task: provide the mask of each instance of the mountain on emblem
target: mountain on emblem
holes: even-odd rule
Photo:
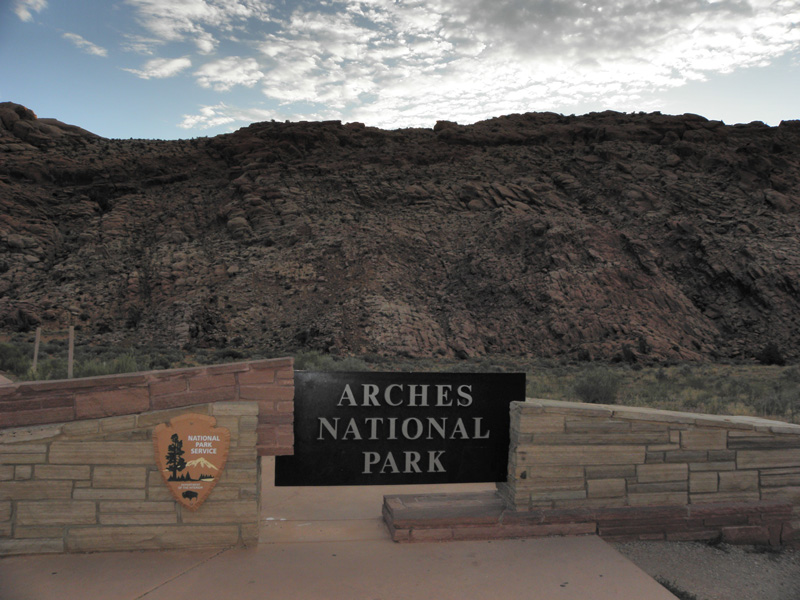
[[[176,501],[190,510],[198,510],[216,484],[226,463],[230,442],[230,433],[228,429],[214,426],[217,419],[206,415],[188,414],[171,419],[169,425],[161,424],[155,428],[153,437],[156,462],[164,480]]]

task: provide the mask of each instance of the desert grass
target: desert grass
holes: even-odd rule
[[[754,416],[800,423],[800,365],[783,365],[696,363],[672,364],[580,363],[566,364],[558,361],[504,356],[483,357],[467,360],[372,356],[339,356],[308,350],[278,353],[268,353],[250,349],[195,349],[191,352],[146,346],[124,348],[104,345],[79,344],[75,350],[74,376],[81,377],[213,364],[279,356],[294,356],[296,370],[338,371],[467,372],[526,372],[526,397],[645,407],[710,414]],[[67,339],[53,336],[41,344],[37,371],[32,371],[33,337],[18,335],[0,343],[0,371],[17,380],[64,379],[67,373]]]

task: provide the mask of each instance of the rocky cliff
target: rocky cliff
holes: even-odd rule
[[[47,329],[79,324],[82,338],[105,342],[248,348],[280,352],[305,347],[344,354],[467,357],[495,354],[629,360],[749,358],[772,342],[788,357],[800,358],[800,121],[729,126],[694,115],[595,113],[574,118],[547,113],[512,115],[464,126],[442,120],[432,129],[383,130],[340,122],[258,123],[224,136],[175,141],[105,139],[52,119],[40,119],[21,105],[0,103],[0,325],[5,333],[41,325]]]

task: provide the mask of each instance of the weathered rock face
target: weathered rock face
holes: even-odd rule
[[[56,328],[73,322],[98,341],[248,347],[284,352],[303,347],[343,353],[463,357],[497,353],[581,358],[676,359],[747,358],[774,341],[787,357],[800,357],[800,122],[728,126],[692,115],[596,113],[580,117],[539,114],[511,115],[468,126],[442,121],[435,128],[388,131],[337,122],[255,124],[228,135],[184,141],[108,140],[54,120],[38,119],[24,106],[0,103],[0,323],[6,332],[41,325]]]

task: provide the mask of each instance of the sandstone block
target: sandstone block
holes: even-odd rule
[[[91,473],[91,468],[87,465],[58,465],[40,464],[35,466],[33,475],[35,479],[68,480],[89,480]]]
[[[33,527],[25,527],[17,526],[14,531],[14,538],[19,539],[52,538],[58,538],[63,537],[64,531],[64,526]]]
[[[526,479],[530,480],[543,479],[583,478],[584,474],[584,468],[579,466],[562,465],[557,466],[519,466],[509,472],[514,474],[515,479]]]
[[[37,554],[50,553],[60,553],[64,552],[64,540],[60,538],[55,539],[4,539],[0,540],[0,555],[6,556],[15,555]]]
[[[151,381],[149,384],[149,388],[151,396],[156,396],[172,394],[186,391],[188,388],[187,377],[183,376],[157,381]]]
[[[727,450],[727,431],[724,429],[706,429],[700,428],[698,429],[692,429],[681,431],[681,447],[687,450]]]
[[[628,501],[631,506],[644,506],[665,505],[680,506],[688,504],[688,493],[684,492],[663,492],[659,493],[628,494]]]
[[[161,525],[149,525],[137,526],[104,526],[72,528],[67,532],[66,546],[69,551],[79,552],[126,550],[138,549],[145,550],[234,546],[239,542],[239,528],[235,525],[193,525],[168,527]]]
[[[158,512],[176,514],[176,506],[174,502],[170,501],[164,501],[160,502],[156,501],[100,501],[98,504],[99,512],[103,514],[118,513],[122,514],[137,513],[154,513]]]
[[[785,487],[769,488],[762,489],[761,494],[762,499],[765,500],[781,501],[790,502],[796,506],[800,506],[800,486],[783,486]]]
[[[47,458],[46,450],[41,453],[39,453],[6,452],[6,449],[14,446],[4,446],[0,448],[0,465],[8,464],[12,465],[29,464],[42,463],[46,462]]]
[[[70,437],[74,437],[91,435],[99,433],[99,420],[90,420],[86,421],[77,421],[64,424],[62,430],[64,435]]]
[[[177,408],[166,410],[160,410],[137,415],[137,428],[147,428],[154,427],[163,423],[168,423],[172,418],[190,413],[206,415],[210,413],[210,407],[206,404],[199,404],[181,408]]]
[[[190,392],[198,390],[205,390],[217,388],[226,388],[224,387],[234,388],[236,384],[235,373],[222,373],[214,375],[199,375],[188,378],[188,386]]]
[[[628,493],[633,493],[637,494],[648,493],[675,492],[688,491],[688,481],[683,480],[681,481],[655,482],[651,483],[628,483]]]
[[[147,471],[146,467],[96,466],[93,473],[92,480],[92,487],[97,488],[129,488],[144,489],[147,478]]]
[[[181,508],[181,523],[226,523],[259,522],[258,502],[254,501],[215,501],[212,493],[208,500],[198,510],[194,512]]]
[[[213,388],[183,392],[179,393],[153,397],[151,400],[151,408],[155,411],[211,403],[227,401],[231,401],[236,399],[236,387],[223,387],[221,388]]]
[[[590,419],[567,418],[565,421],[565,429],[567,433],[622,433],[631,431],[631,424],[626,421],[602,418]]]
[[[715,472],[691,472],[689,476],[689,491],[692,493],[709,493],[718,491],[718,474]]]
[[[669,451],[665,452],[665,462],[670,463],[682,463],[701,462],[709,460],[707,451],[701,450],[676,450],[674,451]]]
[[[619,465],[617,466],[587,466],[585,469],[587,479],[620,478],[636,477],[636,465]]]
[[[557,490],[552,491],[536,492],[530,493],[530,499],[532,503],[544,501],[561,500],[572,500],[585,499],[587,496],[585,490],[565,490],[561,491]]]
[[[65,501],[19,501],[17,505],[16,521],[19,526],[38,526],[71,525],[87,525],[96,523],[96,506],[94,502]]]
[[[114,433],[116,432],[132,430],[136,428],[137,415],[124,415],[126,416],[104,418],[100,420],[100,430],[104,433]]]
[[[241,543],[247,547],[255,546],[258,544],[260,531],[260,525],[257,523],[249,523],[245,524],[241,524],[240,527]]]
[[[758,490],[759,486],[759,478],[758,471],[753,470],[751,471],[731,471],[719,473],[719,492]]]
[[[625,479],[599,479],[595,480],[587,480],[588,498],[603,498],[624,496],[626,492],[626,483]]]
[[[32,478],[33,469],[33,465],[15,465],[14,480],[28,480]]]
[[[0,501],[0,521],[7,521],[11,519],[11,513],[12,505],[10,501]]]
[[[604,446],[601,453],[596,446],[541,446],[532,445],[520,447],[516,450],[519,464],[537,465],[542,464],[555,464],[578,465],[643,464],[645,460],[645,446]]]
[[[255,402],[247,402],[233,401],[213,404],[211,407],[211,414],[214,416],[235,416],[239,417],[254,416],[258,416],[258,404]]]
[[[71,481],[48,481],[31,480],[27,481],[20,481],[0,482],[0,500],[46,500],[69,499],[72,493],[73,485]]]
[[[760,470],[760,481],[762,486],[768,487],[800,485],[800,468],[786,468],[782,469]],[[0,480],[3,478],[0,472]]]
[[[671,481],[684,481],[688,479],[688,471],[687,464],[652,464],[638,465],[636,475],[638,483],[664,482]]]
[[[48,425],[16,428],[0,431],[0,447],[5,444],[12,444],[32,442],[53,439],[61,434],[63,425],[59,424],[57,425]]]
[[[150,407],[149,392],[147,386],[137,388],[125,388],[116,390],[79,392],[75,397],[75,415],[77,419],[91,419],[115,415],[123,415],[147,411]]]
[[[767,545],[770,541],[770,536],[768,528],[764,526],[739,526],[737,527],[723,527],[721,531],[723,541],[732,544],[740,544]]]
[[[760,498],[758,491],[740,491],[738,492],[697,493],[691,493],[691,500],[692,504],[718,503],[735,502],[758,502]]]
[[[237,469],[232,469],[226,468],[223,473],[219,481],[220,484],[233,485],[240,485],[253,484],[257,483],[258,475],[258,471],[254,466],[253,468]]]
[[[732,471],[736,469],[736,462],[732,461],[716,461],[712,462],[696,462],[689,463],[689,470],[694,472],[695,471]]]
[[[66,442],[56,441],[51,444],[49,462],[53,464],[137,465],[151,465],[154,460],[153,442],[105,442],[101,441],[81,442]]]
[[[6,481],[10,480],[14,478],[14,466],[0,464],[0,481]]]
[[[145,489],[112,489],[90,488],[79,488],[74,490],[73,494],[73,498],[77,500],[144,500],[146,495]]]
[[[158,512],[133,513],[127,514],[116,513],[100,514],[98,522],[102,525],[174,525],[178,523],[178,518],[177,514],[174,510],[172,513]]]
[[[788,449],[766,450],[739,450],[737,453],[737,459],[736,463],[739,469],[790,467],[800,466],[800,453],[797,449],[787,448]]]
[[[530,433],[561,433],[565,431],[565,417],[561,415],[541,413],[542,414],[521,414],[519,418],[518,426],[519,432]]]
[[[268,384],[274,383],[276,378],[276,371],[273,369],[266,369],[256,370],[253,369],[238,373],[238,380],[239,384],[244,386]]]
[[[586,486],[584,478],[559,479],[549,479],[543,478],[518,480],[513,484],[517,491],[550,492],[560,490],[584,490]]]

